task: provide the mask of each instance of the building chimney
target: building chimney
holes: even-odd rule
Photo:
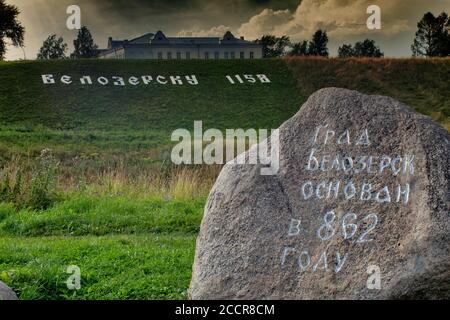
[[[244,36],[241,36],[240,39],[243,40],[244,40]]]

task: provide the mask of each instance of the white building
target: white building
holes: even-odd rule
[[[110,37],[108,43],[108,48],[99,51],[99,58],[108,59],[259,59],[263,57],[263,52],[262,45],[249,41],[244,40],[244,38],[237,38],[230,32],[226,32],[222,38],[218,37],[166,37],[160,30],[155,34],[149,33],[131,40],[114,40]]]

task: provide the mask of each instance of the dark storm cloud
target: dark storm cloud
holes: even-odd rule
[[[181,15],[185,14],[203,12],[207,9],[211,13],[221,13],[231,19],[237,16],[249,16],[254,14],[264,8],[269,8],[277,10],[282,9],[294,9],[299,5],[300,0],[192,0],[188,1],[184,0],[98,0],[94,2],[98,10],[112,14],[127,19],[141,18],[143,14],[156,15]],[[78,1],[82,3],[88,0]]]
[[[300,1],[298,0],[249,0],[248,2],[261,7],[268,8],[276,10],[289,9],[293,10],[294,9],[298,6]]]
[[[117,9],[125,9],[129,7],[138,8],[150,8],[156,12],[160,12],[177,10],[181,10],[189,8],[198,8],[214,2],[218,6],[227,7],[231,6],[246,7],[281,9],[295,9],[301,0],[188,0],[190,1],[182,0],[98,0],[94,2],[101,7],[107,7]]]
[[[199,1],[195,0],[194,1],[174,0],[114,0],[110,1],[104,0],[97,0],[94,4],[99,10],[128,18],[133,18],[142,14],[142,9],[145,13],[158,14],[168,14],[192,9],[198,7]]]
[[[163,26],[175,32],[179,29],[196,28],[205,28],[213,23],[231,26],[236,26],[245,20],[258,13],[265,8],[270,8],[275,10],[284,9],[288,9],[295,10],[300,1],[298,0],[193,0],[189,1],[179,0],[155,0],[151,1],[139,0],[133,0],[129,1],[119,0],[111,1],[101,0],[96,2],[97,7],[101,10],[105,10],[118,18],[128,21],[141,21],[143,17],[151,17],[161,23],[167,19],[171,19],[170,26]]]

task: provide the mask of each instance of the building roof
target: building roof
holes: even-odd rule
[[[244,45],[261,46],[253,42],[248,41],[243,38],[237,38],[229,31],[226,32],[223,37],[167,37],[162,31],[158,31],[155,33],[148,33],[129,40],[115,40],[110,36],[108,40],[108,48],[100,51],[100,55],[119,49],[126,47],[134,46],[153,45],[183,45],[189,46],[196,45]]]
[[[114,40],[110,36],[108,43],[108,49],[114,49],[120,47],[124,45],[143,44],[158,44],[181,45],[202,45],[225,44],[254,44],[253,42],[244,40],[243,38],[236,38],[230,31],[226,32],[223,37],[166,37],[162,31],[158,31],[156,34],[152,33],[148,33],[130,40]]]
[[[114,41],[112,37],[109,37],[108,44],[108,49],[115,49],[121,47],[125,44],[146,44],[151,42],[155,35],[154,33],[148,33],[135,38],[134,38],[130,40],[115,40]]]
[[[169,37],[167,39],[170,45],[171,44],[218,44],[221,38],[217,37]]]
[[[128,42],[132,43],[149,43],[154,38],[155,34],[153,33],[148,33],[133,39]]]

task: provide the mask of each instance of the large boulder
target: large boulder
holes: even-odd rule
[[[415,112],[405,105],[389,97],[364,95],[354,91],[335,88],[327,88],[314,93],[295,116],[281,126],[279,132],[279,171],[273,175],[261,175],[261,165],[228,163],[223,169],[209,196],[198,240],[189,294],[191,299],[406,299],[410,298],[431,299],[450,298],[450,213],[449,209],[450,167],[450,137],[448,132],[428,118]],[[257,148],[252,146],[246,156],[256,152]]]
[[[0,281],[0,301],[5,300],[16,300],[18,299],[17,296],[12,289],[10,289],[7,285]]]

